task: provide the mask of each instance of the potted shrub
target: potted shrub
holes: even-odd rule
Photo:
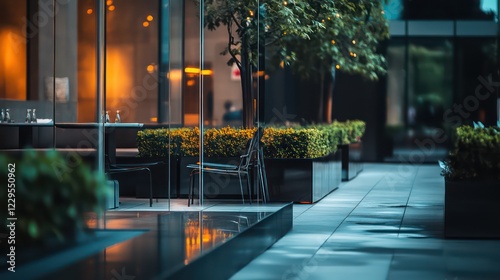
[[[104,175],[95,172],[78,157],[65,157],[55,150],[51,150],[44,152],[38,152],[31,150],[23,150],[21,157],[9,157],[4,155],[0,155],[0,177],[3,182],[9,182],[9,186],[0,193],[0,199],[5,202],[9,201],[9,207],[14,210],[1,211],[1,219],[5,222],[8,217],[15,217],[16,244],[22,248],[44,246],[44,248],[51,249],[75,240],[82,233],[87,229],[84,214],[88,212],[98,212],[103,211],[108,193]]]
[[[456,129],[456,140],[454,149],[450,153],[447,159],[440,163],[445,181],[445,236],[451,238],[500,238],[500,129],[496,127],[486,127],[478,126],[474,128],[469,126],[461,126]]]
[[[262,142],[267,173],[270,196],[275,201],[315,202],[340,185],[340,158],[336,153],[338,137],[333,133],[329,134],[324,130],[315,127],[279,128],[267,127],[264,132]],[[155,129],[145,130],[138,134],[138,144],[140,156],[170,155],[179,155],[176,190],[179,195],[183,197],[187,196],[189,183],[189,170],[185,168],[187,164],[198,162],[199,128],[184,129],[161,130]],[[232,163],[237,164],[239,156],[245,148],[245,145],[254,133],[255,129],[238,129],[226,127],[218,129],[208,129],[204,131],[204,158],[211,162]],[[205,178],[205,193],[210,197],[239,196],[238,188],[228,187],[239,183],[235,179],[222,175],[209,174]]]
[[[339,187],[341,180],[341,171],[340,156],[337,150],[336,139],[321,129],[312,127],[308,128],[267,128],[263,136],[265,163],[271,201],[291,201],[299,203],[314,203]]]
[[[361,161],[362,151],[362,144],[361,139],[365,131],[366,123],[360,120],[348,120],[345,122],[340,122],[335,120],[332,124],[318,125],[317,128],[327,133],[329,138],[334,138],[331,145],[337,145],[340,150],[342,165],[342,181],[346,181],[351,180],[357,176],[363,169],[363,165]]]

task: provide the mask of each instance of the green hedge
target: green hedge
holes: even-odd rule
[[[264,155],[268,158],[314,158],[321,157],[336,151],[338,144],[346,144],[352,141],[359,141],[364,131],[365,125],[363,121],[351,121],[346,123],[334,122],[333,124],[291,128],[277,128],[271,127],[265,128],[262,143],[264,147]],[[195,156],[199,154],[199,138],[200,132],[198,128],[184,128],[166,129],[146,129],[138,132],[137,143],[140,157],[164,157],[168,155],[169,149],[172,155],[186,156]],[[253,136],[255,129],[240,129],[228,127],[218,129],[213,128],[204,131],[204,154],[208,157],[236,157],[242,154],[249,139]]]
[[[264,157],[269,158],[316,158],[324,156],[336,150],[336,145],[329,146],[330,143],[324,132],[320,130],[312,128],[303,128],[299,129],[287,128],[265,128],[262,141],[264,145]]]
[[[454,149],[450,153],[447,159],[440,163],[442,168],[442,175],[451,180],[484,179],[489,179],[500,180],[500,129],[497,127],[485,127],[475,128],[468,126],[461,126],[456,129],[456,140]]]

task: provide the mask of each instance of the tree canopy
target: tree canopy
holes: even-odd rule
[[[228,64],[236,63],[241,70],[242,62],[241,54],[248,55],[249,64],[257,65],[258,56],[258,48],[260,44],[266,46],[266,56],[273,64],[265,66],[289,65],[304,77],[317,72],[330,71],[334,69],[351,73],[357,73],[370,79],[375,80],[385,72],[385,57],[376,51],[380,42],[388,38],[388,25],[383,13],[383,0],[318,0],[314,1],[300,0],[268,0],[264,1],[248,0],[204,0],[205,13],[204,18],[206,26],[211,30],[225,26],[228,32],[228,45],[221,53],[231,55]]]

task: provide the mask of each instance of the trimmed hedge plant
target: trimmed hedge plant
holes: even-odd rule
[[[441,173],[447,180],[471,180],[473,179],[500,180],[500,127],[480,127],[474,128],[470,126],[461,126],[456,129],[456,140],[454,149],[450,153],[447,159],[439,163],[443,169]]]
[[[338,144],[348,143],[352,140],[358,141],[364,131],[364,121],[352,121],[344,123],[336,122],[332,124],[306,127],[286,128],[277,128],[271,127],[265,128],[262,143],[264,147],[264,157],[269,158],[316,158],[325,156],[336,151]],[[146,129],[138,132],[137,142],[140,157],[164,157],[168,155],[169,147],[171,155],[186,156],[196,156],[199,152],[199,128],[181,128],[163,129]],[[204,154],[208,157],[236,157],[242,154],[249,139],[253,136],[255,129],[244,129],[225,127],[220,129],[212,128],[204,131]]]

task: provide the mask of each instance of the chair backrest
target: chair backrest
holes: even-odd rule
[[[259,147],[259,144],[262,138],[264,132],[264,128],[259,126],[254,134],[254,135],[247,143],[247,153],[242,156],[240,163],[240,168],[247,169],[257,155]]]

